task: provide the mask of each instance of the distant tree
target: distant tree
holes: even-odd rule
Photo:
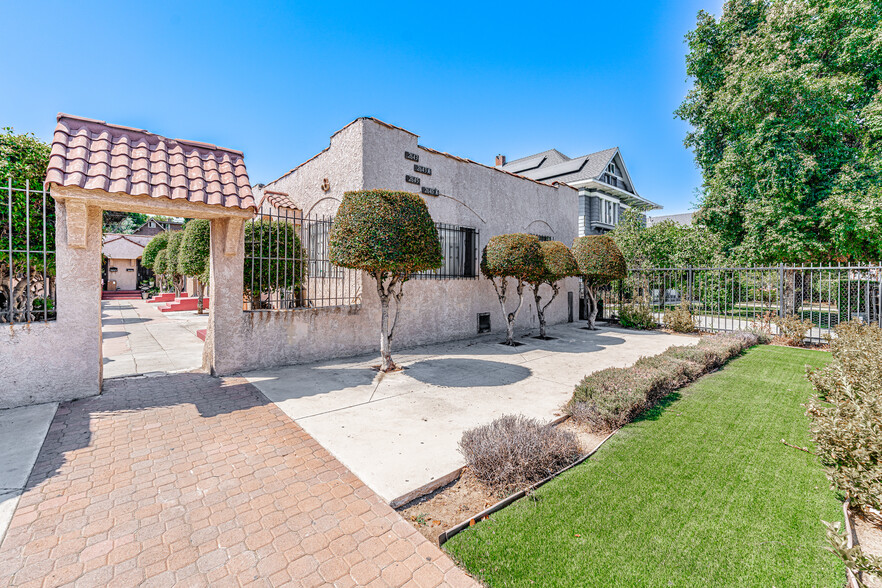
[[[608,234],[620,249],[629,267],[685,267],[689,265],[706,267],[726,262],[722,252],[722,246],[717,235],[706,227],[696,223],[684,226],[669,220],[647,226],[646,220],[641,212],[634,209],[627,209],[622,215],[619,223],[615,229]]]
[[[872,235],[862,227],[861,211],[871,210],[874,201],[867,186],[880,186],[880,150],[882,95],[882,13],[878,0],[728,0],[719,19],[701,10],[696,28],[686,36],[690,48],[685,65],[694,86],[675,114],[692,125],[684,143],[693,149],[703,176],[700,219],[721,241],[725,253],[745,261],[765,263],[799,263],[878,251]],[[864,242],[855,250],[849,237],[856,234]]]
[[[170,234],[166,249],[165,270],[165,274],[172,286],[176,297],[180,296],[183,290],[184,284],[184,277],[180,272],[178,266],[178,260],[180,247],[183,237],[183,231],[175,231]]]
[[[559,293],[561,281],[567,277],[579,275],[579,267],[570,249],[562,243],[557,241],[545,241],[539,243],[540,262],[539,271],[528,279],[533,291],[540,328],[540,338],[546,339],[546,327],[545,312],[548,307],[555,299]],[[548,285],[552,291],[552,295],[543,306],[540,291],[541,285]]]
[[[414,272],[439,268],[444,263],[438,233],[427,207],[422,198],[414,193],[379,190],[346,192],[337,212],[330,237],[330,261],[336,265],[365,271],[375,279],[381,306],[381,371],[386,372],[397,369],[391,357],[391,343],[400,314],[404,284]],[[390,326],[389,315],[391,298],[395,299],[395,313]]]
[[[169,234],[168,232],[161,232],[154,236],[148,243],[142,253],[141,265],[147,268],[154,269],[154,265],[157,254],[168,246]]]
[[[103,233],[110,233],[132,234],[148,220],[148,215],[140,213],[129,213],[123,212],[103,211]]]
[[[284,290],[291,304],[295,304],[307,275],[306,256],[295,227],[291,222],[259,219],[245,223],[245,245],[244,286],[245,293],[251,300],[252,310],[267,307],[270,296],[273,292]]]
[[[170,280],[167,275],[168,265],[168,252],[166,247],[156,252],[152,265],[152,268],[156,277],[159,281],[159,286],[162,292],[166,291]]]
[[[6,309],[11,298],[11,310],[16,320],[30,320],[33,316],[33,303],[42,293],[44,270],[49,278],[50,291],[54,282],[55,268],[54,255],[48,255],[44,266],[42,254],[31,255],[29,266],[26,250],[43,251],[44,238],[47,251],[55,251],[55,213],[54,200],[47,196],[44,211],[42,194],[32,192],[29,199],[24,189],[42,190],[48,164],[50,147],[32,134],[16,134],[12,128],[5,127],[0,130],[0,189],[0,194],[5,194],[12,187],[11,235],[9,208],[6,198],[0,196],[0,286],[0,312]],[[0,322],[11,322],[13,318],[0,313]],[[12,290],[10,290],[10,274],[12,278]],[[10,248],[14,251],[10,260]]]
[[[626,263],[624,257],[612,238],[606,235],[591,235],[578,238],[574,241],[572,252],[578,264],[580,273],[582,277],[588,307],[587,329],[596,330],[595,323],[598,308],[597,299],[597,288],[616,280],[624,278],[626,274]]]
[[[535,235],[515,233],[495,236],[489,240],[483,251],[481,265],[481,272],[494,286],[503,314],[506,318],[507,328],[507,345],[514,345],[514,323],[523,302],[523,291],[526,284],[542,275],[543,271],[539,240]],[[510,313],[506,309],[507,288],[509,277],[515,281],[518,298],[517,306]]]
[[[183,231],[183,235],[178,255],[178,270],[181,275],[193,277],[196,282],[197,294],[197,314],[203,314],[204,286],[209,282],[210,236],[210,221],[205,219],[196,219],[188,221]]]

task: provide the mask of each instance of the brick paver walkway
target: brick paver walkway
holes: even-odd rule
[[[0,551],[0,586],[152,586],[325,585],[348,586],[472,586],[477,585],[298,426],[245,381],[234,377],[220,380],[196,373],[108,382],[103,396],[64,404],[59,409]]]

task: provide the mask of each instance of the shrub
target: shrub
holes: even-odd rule
[[[882,378],[882,329],[875,325],[862,325],[857,320],[837,326],[831,341],[832,362],[822,369],[809,372],[808,376],[818,394],[810,400],[807,412],[812,420],[811,429],[821,460],[834,487],[845,494],[855,508],[869,512],[869,509],[882,510],[882,394],[879,389]]]
[[[666,311],[664,315],[663,322],[667,327],[675,332],[682,333],[690,333],[696,330],[694,320],[687,301],[683,299],[678,308]]]
[[[306,255],[302,248],[301,240],[293,223],[283,221],[261,219],[245,223],[245,228],[243,280],[245,293],[251,300],[251,309],[261,309],[264,305],[263,296],[280,289],[292,290],[291,296],[296,296],[303,284],[307,274]]]
[[[606,285],[615,280],[622,279],[626,276],[626,262],[621,252],[613,239],[605,235],[592,235],[578,238],[574,241],[572,253],[579,267],[579,272],[582,277],[588,305],[588,329],[594,329],[598,307],[596,288]]]
[[[543,279],[544,272],[538,237],[526,234],[515,233],[495,236],[489,240],[482,253],[481,271],[484,276],[491,281],[497,294],[503,314],[507,322],[507,344],[514,345],[514,323],[523,301],[523,288],[526,283]],[[509,313],[506,309],[506,294],[508,278],[513,278],[517,285],[518,303],[514,310]]]
[[[465,431],[459,443],[459,449],[465,458],[468,466],[478,479],[488,486],[496,493],[504,495],[518,491],[543,479],[575,461],[581,454],[582,450],[576,436],[572,433],[521,415],[505,415],[487,424]]]
[[[375,279],[381,304],[381,371],[388,372],[397,368],[391,358],[391,344],[401,305],[404,284],[413,272],[434,269],[442,266],[443,258],[439,236],[426,204],[421,197],[413,193],[381,190],[346,192],[338,209],[329,240],[331,264],[366,271]],[[390,326],[389,315],[390,300],[395,297],[395,313]]]
[[[778,327],[779,332],[779,336],[787,345],[794,346],[802,346],[806,335],[814,325],[810,320],[802,319],[794,314],[781,317],[775,317],[772,322]]]
[[[633,302],[623,305],[618,311],[618,317],[620,324],[624,327],[645,330],[655,328],[657,324],[654,315],[647,303],[641,300],[637,300]]]
[[[587,425],[596,430],[612,430],[622,426],[672,392],[705,373],[718,367],[745,349],[758,343],[757,337],[749,333],[738,332],[715,335],[703,338],[694,346],[675,346],[654,357],[642,358],[629,368],[608,368],[586,376],[576,387],[571,401],[565,409],[574,419]]]
[[[539,242],[540,263],[539,272],[528,280],[532,287],[536,306],[537,316],[539,320],[541,338],[546,338],[546,329],[545,310],[555,299],[559,293],[559,286],[558,282],[569,276],[579,275],[578,265],[571,251],[563,243],[556,241]],[[541,301],[540,288],[544,283],[552,288],[552,297],[543,305]]]

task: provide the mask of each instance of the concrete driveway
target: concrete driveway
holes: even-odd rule
[[[584,375],[610,366],[625,367],[643,356],[656,355],[672,345],[695,344],[697,337],[606,328],[600,331],[585,331],[577,324],[551,326],[548,334],[557,338],[549,342],[527,337],[519,339],[524,345],[514,348],[499,344],[499,333],[474,339],[398,351],[393,357],[406,370],[390,374],[379,374],[370,367],[379,363],[376,355],[248,372],[245,377],[378,494],[390,503],[464,465],[457,446],[463,431],[505,414],[518,413],[549,421],[561,415],[560,409]]]
[[[197,337],[196,331],[207,327],[208,314],[198,315],[193,311],[183,311],[167,313],[160,312],[157,304],[150,304],[143,300],[102,301],[102,319],[104,378],[109,378],[142,374],[170,373],[202,369],[203,341]]]

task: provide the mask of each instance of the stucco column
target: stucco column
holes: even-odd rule
[[[211,219],[210,240],[210,266],[209,291],[210,306],[209,321],[203,355],[203,367],[213,375],[225,375],[239,370],[239,348],[245,344],[243,308],[244,232],[244,221],[239,217]]]
[[[56,200],[56,265],[57,271],[56,290],[58,317],[54,324],[50,323],[47,327],[57,332],[58,344],[50,347],[53,358],[47,372],[42,375],[48,385],[56,387],[55,399],[79,398],[100,393],[103,363],[101,323],[101,290],[102,209],[79,202]]]

